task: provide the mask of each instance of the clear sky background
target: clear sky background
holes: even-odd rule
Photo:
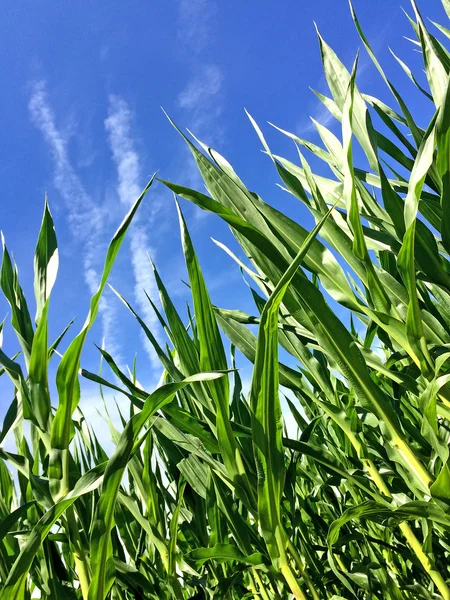
[[[269,122],[318,142],[310,116],[339,132],[339,124],[332,122],[309,88],[327,93],[313,21],[349,69],[360,45],[346,0],[285,1],[253,0],[167,0],[89,1],[18,0],[2,4],[0,26],[0,163],[1,203],[0,226],[18,265],[21,282],[29,299],[33,297],[33,256],[46,191],[55,221],[60,251],[60,268],[51,306],[50,335],[54,338],[74,316],[78,316],[72,335],[79,330],[87,313],[90,296],[96,287],[108,241],[151,174],[159,168],[160,177],[200,189],[201,183],[182,141],[159,109],[162,105],[181,127],[189,127],[197,136],[227,157],[248,187],[307,225],[312,223],[306,211],[295,199],[276,188],[277,177],[243,111],[246,106],[263,128],[275,153],[296,156],[291,142],[265,124]],[[158,184],[148,194],[114,268],[111,282],[130,302],[163,339],[143,291],[157,297],[146,252],[150,253],[180,310],[188,298],[176,215],[171,194]],[[398,0],[355,0],[355,7],[366,34],[386,70],[410,104],[421,126],[427,122],[430,110],[391,55],[388,46],[412,67],[421,63],[415,47],[403,37],[413,33]],[[219,220],[181,202],[215,304],[253,312],[250,294],[233,262],[211,242],[211,236],[232,245],[230,234]],[[89,336],[81,364],[95,372],[100,357],[93,343],[103,342],[121,365],[130,364],[137,352],[139,380],[150,387],[160,373],[131,316],[111,292],[107,292],[98,321]],[[396,107],[381,79],[362,48],[358,84],[361,91],[376,95]],[[423,0],[418,3],[423,15],[446,25],[447,19],[439,0]],[[11,389],[4,376],[0,380],[0,418],[11,401]],[[97,405],[96,390],[85,386],[84,409],[92,412]],[[18,347],[8,325],[3,347],[11,356]],[[9,313],[5,300],[0,299],[0,318]]]

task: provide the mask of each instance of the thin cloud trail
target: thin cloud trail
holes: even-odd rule
[[[216,142],[220,140],[223,133],[219,125],[219,120],[223,111],[223,84],[224,78],[222,73],[218,66],[213,64],[206,64],[197,66],[194,74],[183,89],[178,96],[178,107],[190,111],[189,121],[190,127],[194,133],[200,136],[204,134],[212,137]]]
[[[189,112],[188,121],[189,128],[200,137],[205,135],[211,143],[217,143],[222,140],[223,132],[219,125],[219,120],[223,111],[223,91],[224,75],[218,64],[210,61],[205,61],[204,57],[214,41],[215,33],[214,25],[217,8],[215,2],[211,0],[180,0],[178,10],[178,38],[187,51],[184,55],[190,57],[190,77],[178,97],[178,106]]]
[[[140,161],[133,132],[133,113],[128,104],[123,98],[112,94],[109,99],[109,105],[108,116],[104,122],[112,154],[117,170],[117,191],[120,202],[128,208],[141,191],[141,172]],[[156,337],[158,338],[159,322],[146,296],[145,290],[153,300],[158,297],[157,289],[148,255],[155,256],[155,250],[151,248],[147,233],[139,220],[139,215],[136,215],[134,226],[130,231],[129,236],[134,278],[134,295],[141,315]],[[154,367],[160,366],[156,353],[147,338],[142,334],[143,344]]]
[[[214,30],[213,23],[216,12],[216,5],[210,0],[180,0],[178,21],[179,21],[178,37],[181,43],[189,46],[191,51],[195,54],[200,54],[212,43],[214,35]]]
[[[69,226],[76,241],[83,246],[83,272],[85,282],[91,294],[96,293],[100,279],[100,275],[97,269],[98,247],[104,233],[105,214],[87,193],[70,160],[68,152],[68,138],[58,129],[53,109],[49,101],[45,81],[40,80],[33,87],[28,106],[31,121],[41,133],[52,155],[54,168],[53,175],[54,184],[64,202],[68,217]],[[113,353],[119,360],[120,349],[114,341],[115,310],[104,295],[101,300],[99,310],[102,326],[102,335],[109,352]]]
[[[190,57],[188,63],[190,76],[177,98],[177,106],[188,113],[185,124],[200,140],[217,147],[222,144],[225,137],[225,133],[220,121],[224,108],[224,73],[218,64],[204,58],[214,43],[217,6],[213,0],[180,0],[178,7],[178,37],[181,43],[185,48],[184,56]],[[182,165],[178,170],[180,182],[190,187],[198,187],[202,185],[202,179],[191,156],[186,153],[183,157]],[[204,218],[206,213],[198,209],[194,212],[199,219]]]

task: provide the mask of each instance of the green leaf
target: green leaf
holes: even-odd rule
[[[184,253],[193,299],[200,350],[200,367],[203,371],[220,370],[227,370],[227,362],[225,353],[214,311],[196,255],[180,208],[177,204]],[[240,495],[250,508],[253,501],[243,462],[230,424],[229,405],[229,379],[225,377],[221,380],[213,381],[209,388],[216,407],[216,422],[218,442],[229,476],[238,488]]]
[[[26,363],[28,364],[30,357],[34,332],[26,300],[19,282],[17,266],[13,265],[2,234],[3,257],[0,276],[0,286],[11,308],[11,323],[16,332],[20,344],[22,348]]]
[[[36,247],[34,261],[34,288],[37,307],[35,321],[38,324],[46,302],[50,295],[52,289],[55,282],[58,268],[58,249],[56,235],[53,220],[46,197],[43,218]]]
[[[430,486],[430,490],[432,497],[436,498],[443,501],[448,505],[450,500],[450,469],[447,461],[443,466],[438,475],[434,483]]]
[[[80,394],[78,375],[82,350],[88,333],[94,322],[98,312],[100,299],[113,265],[129,226],[143,198],[153,182],[154,176],[147,185],[141,195],[134,204],[113,237],[109,246],[101,279],[98,290],[91,299],[90,309],[83,328],[70,344],[64,355],[58,368],[56,379],[59,401],[57,410],[51,427],[51,445],[54,450],[51,457],[50,474],[52,481],[53,494],[57,498],[65,495],[69,491],[68,470],[68,448],[72,434],[72,415],[79,402]]]
[[[255,553],[246,556],[241,553],[237,547],[231,544],[218,544],[207,548],[198,548],[190,552],[188,556],[200,564],[202,564],[208,560],[214,560],[220,563],[232,561],[235,561],[254,566],[261,566],[265,564],[266,560],[264,556],[260,553]]]
[[[80,478],[72,491],[45,513],[33,528],[15,561],[13,566],[3,587],[2,595],[2,599],[7,600],[22,600],[24,596],[25,585],[28,577],[30,568],[35,556],[39,551],[42,544],[61,515],[81,496],[93,491],[101,484],[102,478],[106,464],[99,464]]]
[[[419,145],[423,136],[415,123],[411,114],[407,106],[402,97],[394,86],[385,74],[370,45],[363,32],[358,19],[357,18],[352,2],[350,0],[350,10],[358,33],[371,59],[397,101],[399,105],[410,130],[416,144]]]
[[[108,462],[104,474],[101,494],[97,507],[91,537],[91,560],[93,576],[89,588],[89,600],[105,600],[114,581],[115,575],[114,562],[112,552],[111,533],[114,523],[115,504],[124,472],[131,458],[143,442],[143,438],[139,437],[143,428],[158,410],[173,400],[175,393],[191,383],[198,381],[207,381],[222,377],[224,373],[203,373],[186,378],[183,382],[169,383],[159,388],[147,398],[141,411],[132,417],[127,423],[114,452]]]
[[[29,367],[29,390],[31,410],[43,432],[48,432],[50,428],[51,406],[48,379],[48,362],[49,358],[48,345],[48,319],[49,299],[47,298],[40,313],[38,325],[33,339]]]
[[[330,213],[328,213],[306,238],[295,258],[284,275],[280,279],[264,307],[260,321],[255,361],[250,392],[250,402],[252,414],[252,436],[258,473],[258,512],[260,525],[272,562],[276,568],[289,568],[286,552],[287,538],[282,524],[280,508],[285,472],[282,439],[281,409],[279,397],[278,360],[278,319],[279,309],[287,289],[298,268],[306,255],[313,241]]]
[[[409,302],[406,323],[408,338],[418,358],[422,370],[427,374],[432,367],[431,360],[424,336],[422,321],[417,293],[415,257],[415,242],[416,220],[420,197],[425,178],[433,160],[435,133],[434,118],[421,145],[411,173],[404,210],[404,216],[406,232],[404,236],[402,246],[398,256],[398,268],[402,275],[409,294]]]
[[[450,225],[448,217],[450,206],[450,77],[447,82],[447,86],[443,101],[440,108],[436,124],[436,139],[438,148],[436,162],[436,167],[442,183],[441,203],[442,211],[441,226],[442,242],[447,251],[450,252]]]
[[[436,107],[439,108],[445,97],[448,80],[448,74],[439,56],[436,51],[432,39],[427,30],[416,5],[415,1],[411,0],[416,17],[420,40],[424,57],[425,69],[428,81]]]
[[[345,100],[351,77],[348,71],[331,48],[323,39],[319,32],[318,34],[324,70],[328,85],[335,101],[340,111],[343,112]],[[367,126],[367,107],[361,94],[355,86],[354,93],[354,106],[353,110],[354,118],[354,132],[366,155],[372,169],[377,173],[378,167],[378,161],[373,143],[373,138]]]
[[[446,12],[448,17],[450,18],[450,0],[441,0],[442,2],[442,4]]]

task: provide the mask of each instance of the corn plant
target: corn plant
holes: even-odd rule
[[[35,256],[36,318],[32,319],[13,263],[4,245],[0,285],[11,308],[11,321],[21,348],[12,359],[0,350],[1,373],[11,378],[15,391],[0,434],[0,579],[2,599],[229,599],[415,599],[450,598],[450,471],[448,446],[450,435],[450,220],[450,55],[443,43],[429,31],[414,3],[413,42],[422,51],[427,87],[403,62],[399,63],[434,110],[428,127],[419,124],[376,58],[351,6],[352,16],[363,45],[393,97],[395,108],[360,92],[357,85],[358,59],[349,72],[319,33],[319,44],[330,96],[316,94],[340,125],[341,136],[316,123],[322,146],[280,129],[299,150],[296,164],[272,151],[255,119],[248,117],[286,192],[286,202],[303,203],[317,223],[310,232],[247,188],[225,158],[198,140],[182,136],[196,160],[207,194],[161,179],[176,196],[182,244],[191,296],[186,319],[181,315],[153,264],[162,309],[149,297],[167,341],[164,346],[119,290],[113,290],[142,328],[162,364],[161,381],[153,392],[142,389],[137,366],[125,373],[105,347],[99,348],[103,370],[81,369],[81,376],[98,384],[100,398],[106,388],[129,399],[129,412],[119,411],[123,430],[116,429],[110,415],[114,407],[104,406],[115,450],[109,457],[79,407],[81,352],[120,244],[151,181],[111,241],[98,293],[92,298],[88,320],[61,357],[56,376],[57,408],[51,402],[47,368],[67,330],[50,346],[47,333],[50,295],[57,269],[57,243],[50,211],[46,205]],[[244,275],[255,305],[255,314],[213,305],[178,199],[184,199],[226,221],[241,248],[240,257],[217,241]],[[244,390],[239,369],[241,354],[254,365],[249,393]],[[307,153],[328,166],[330,177],[315,174]],[[2,446],[7,435],[15,437],[15,454]],[[437,24],[441,37],[450,38],[450,30]],[[285,426],[288,419],[296,424],[297,436]],[[279,345],[288,358],[280,362]],[[282,396],[289,411],[282,415]],[[442,1],[450,18],[450,3]]]

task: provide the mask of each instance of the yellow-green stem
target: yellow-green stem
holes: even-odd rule
[[[254,599],[255,600],[259,600],[259,596],[253,569],[249,573],[249,578],[250,580],[249,587],[253,595]]]
[[[75,568],[77,573],[83,600],[88,600],[90,580],[90,571],[87,558],[82,546],[74,511],[71,505],[66,512],[66,520],[69,533],[69,536],[74,553]]]
[[[343,572],[347,572],[347,570],[339,555],[333,553],[333,556],[340,568]]]
[[[433,566],[427,555],[423,550],[422,545],[413,532],[408,523],[404,522],[400,524],[400,529],[411,547],[420,561],[423,567],[438,589],[444,600],[450,600],[450,589],[441,574],[433,568]]]
[[[292,593],[297,600],[307,600],[305,595],[298,583],[294,573],[290,565],[288,564],[283,564],[280,569]]]
[[[435,584],[445,600],[450,600],[450,589],[441,574],[434,569],[429,559],[424,551],[420,542],[407,522],[402,522],[399,527],[407,541],[421,563],[424,569]],[[392,498],[392,496],[382,477],[371,460],[363,461],[372,479],[382,493],[387,497]]]
[[[400,452],[413,472],[418,476],[426,489],[428,489],[433,482],[433,479],[412,450],[404,437],[395,431],[393,435],[393,447],[397,446]]]
[[[313,600],[321,600],[308,573],[306,569],[303,564],[298,552],[290,540],[288,542],[288,549],[300,573],[304,579],[307,586],[311,593]]]
[[[263,600],[271,600],[266,590],[266,587],[263,582],[260,575],[256,569],[252,569],[252,573],[255,580],[257,584],[256,589],[260,588],[259,589],[260,595]],[[258,598],[258,595],[255,597]]]

